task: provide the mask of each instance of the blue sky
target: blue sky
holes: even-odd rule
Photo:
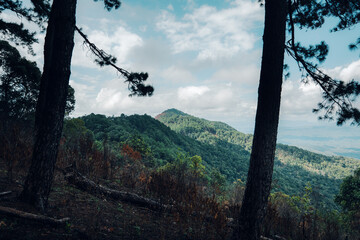
[[[175,0],[171,1],[159,0],[123,0],[120,10],[108,12],[104,10],[102,2],[94,2],[90,0],[78,0],[77,23],[94,43],[118,58],[118,65],[131,71],[145,71],[149,73],[149,81],[155,88],[154,96],[150,98],[128,97],[127,86],[114,70],[106,67],[100,68],[93,63],[91,54],[83,45],[80,37],[76,35],[72,66],[71,85],[75,88],[76,108],[72,116],[78,116],[94,112],[108,115],[133,114],[146,114],[154,116],[169,108],[176,108],[189,114],[215,121],[223,121],[245,133],[253,133],[262,47],[262,36],[264,20],[264,11],[255,0]],[[358,127],[346,125],[338,128],[334,122],[318,121],[312,110],[321,99],[321,93],[318,87],[312,84],[306,85],[302,83],[295,63],[286,56],[286,62],[290,65],[291,77],[284,82],[283,90],[278,142],[293,145],[328,154],[339,154],[360,158],[360,132]],[[330,45],[330,53],[327,61],[322,65],[322,69],[334,77],[341,78],[347,81],[354,79],[360,80],[360,51],[350,52],[347,45],[359,37],[359,27],[336,33],[328,32],[337,21],[330,19],[321,30],[297,30],[297,37],[303,44],[315,44],[324,39]],[[39,53],[34,59],[41,67],[43,35],[39,34],[40,42],[34,49]]]

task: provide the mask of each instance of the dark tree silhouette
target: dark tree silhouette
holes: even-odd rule
[[[258,103],[252,149],[245,193],[240,214],[237,220],[239,225],[234,229],[233,239],[255,240],[260,238],[261,225],[266,209],[271,186],[278,126],[284,55],[284,50],[296,60],[300,69],[303,73],[303,81],[314,81],[323,91],[323,100],[313,112],[324,112],[320,119],[336,119],[338,126],[349,120],[353,124],[360,125],[360,112],[352,104],[360,93],[360,84],[354,80],[348,83],[334,79],[322,72],[312,60],[324,61],[328,52],[328,46],[323,42],[315,46],[304,47],[295,41],[295,27],[316,29],[322,26],[326,17],[333,16],[340,18],[338,25],[331,30],[336,31],[350,27],[360,22],[360,5],[358,0],[343,1],[339,0],[305,0],[301,1],[285,0],[259,0],[262,5],[265,1],[265,26],[263,38],[264,45],[258,94]],[[286,22],[290,33],[290,40],[285,43]],[[350,49],[356,49],[360,43],[359,39],[354,43],[350,45]]]
[[[35,62],[28,61],[27,59],[22,57],[16,48],[12,46],[6,41],[0,41],[0,69],[3,71],[0,75],[0,117],[3,122],[16,119],[26,120],[30,120],[34,119],[35,110],[40,88],[40,83],[41,73]],[[66,104],[66,113],[69,114],[74,108],[75,103],[74,90],[69,84],[69,89]]]
[[[41,81],[40,92],[36,110],[35,127],[36,133],[35,142],[31,164],[21,197],[25,201],[33,204],[40,209],[45,210],[48,200],[53,178],[53,174],[57,156],[59,143],[62,131],[63,125],[70,72],[71,59],[74,41],[76,1],[72,0],[54,0],[50,15],[45,39],[44,54],[44,68]]]
[[[148,77],[148,73],[129,73],[121,68],[116,66],[116,58],[99,49],[87,39],[85,35],[75,26],[76,16],[76,0],[54,0],[51,9],[49,17],[45,40],[44,53],[44,70],[41,80],[40,93],[36,110],[35,128],[36,132],[35,142],[31,164],[20,198],[42,210],[46,209],[53,178],[54,169],[57,157],[59,143],[62,131],[70,73],[71,60],[74,43],[74,33],[76,28],[89,46],[90,50],[95,54],[97,63],[101,66],[110,65],[114,67],[125,77],[131,91],[131,95],[138,95],[143,96],[152,94],[154,89],[150,86],[143,85]],[[106,10],[116,9],[120,7],[120,0],[104,0]],[[41,4],[48,1],[34,0],[35,6],[47,6]]]
[[[234,234],[234,239],[259,239],[260,235],[260,226],[265,213],[269,194],[270,193],[276,145],[277,133],[279,117],[281,90],[283,69],[285,37],[286,17],[287,9],[285,0],[270,1],[266,1],[265,8],[265,26],[263,38],[264,44],[259,87],[258,92],[258,104],[257,109],[254,135],[249,169],[245,193],[239,218],[239,228],[235,229]]]
[[[3,121],[13,118],[18,118],[27,119],[30,113],[35,111],[36,104],[39,88],[41,73],[37,67],[35,62],[31,62],[21,57],[19,52],[6,41],[0,41],[0,66],[2,73],[0,76],[0,116]]]

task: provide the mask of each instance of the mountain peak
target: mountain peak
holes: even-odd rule
[[[168,115],[180,115],[185,116],[189,115],[181,111],[174,108],[170,108],[172,109],[168,109],[163,112],[155,117],[155,119],[159,119],[161,116]]]

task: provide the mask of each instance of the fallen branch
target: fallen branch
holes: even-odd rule
[[[53,218],[42,215],[38,215],[31,213],[21,211],[16,209],[0,206],[0,214],[12,217],[16,217],[29,220],[33,220],[39,222],[52,225],[63,225],[70,220],[70,218],[66,218],[58,219]]]
[[[2,197],[8,195],[12,193],[12,191],[5,191],[7,192],[2,192],[0,193],[0,197]]]
[[[274,240],[263,236],[260,236],[260,240]]]
[[[111,198],[115,200],[119,200],[136,204],[152,209],[157,210],[169,210],[172,208],[171,206],[162,204],[154,200],[140,196],[134,193],[122,191],[114,190],[101,185],[96,184],[96,183],[82,175],[74,169],[65,175],[65,179],[71,184],[82,190],[87,192],[91,194],[100,195]]]
[[[276,235],[275,234],[274,239],[269,238],[262,236],[260,236],[260,240],[286,240],[286,239],[278,235]]]

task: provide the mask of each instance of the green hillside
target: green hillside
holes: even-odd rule
[[[180,111],[175,109],[170,109],[165,111],[157,116],[155,118],[169,127],[176,132],[189,137],[193,138],[197,140],[205,143],[214,144],[219,140],[242,146],[248,151],[250,151],[252,142],[252,135],[239,132],[235,129],[225,123],[219,122],[210,121],[191,116]]]
[[[171,129],[148,115],[136,115],[128,116],[122,115],[119,117],[107,117],[103,115],[95,114],[91,114],[80,118],[85,122],[85,127],[92,131],[97,141],[102,141],[106,138],[114,150],[120,149],[122,144],[132,139],[141,139],[150,150],[151,160],[151,167],[156,167],[161,166],[176,159],[179,153],[194,155],[200,155],[210,172],[214,167],[227,177],[230,183],[238,178],[245,179],[248,166],[249,156],[249,152],[239,145],[229,143],[221,140],[217,140],[216,147],[210,144],[200,142],[171,130]]]
[[[341,179],[351,174],[359,165],[359,161],[351,158],[328,156],[318,154],[295,147],[281,144],[277,144],[277,148],[274,171],[274,191],[281,191],[290,194],[299,194],[304,188],[307,182],[310,182],[314,190],[322,195],[323,202],[330,206],[335,207],[333,200],[335,194],[338,192]],[[185,135],[204,143],[210,144],[216,147],[222,142],[226,142],[235,145],[241,146],[248,151],[247,156],[249,157],[252,139],[252,135],[241,133],[224,123],[205,120],[184,113],[175,109],[169,109],[155,117],[160,121],[178,133]],[[228,152],[224,152],[225,157]],[[242,173],[241,175],[247,175]]]
[[[118,117],[107,117],[103,115],[92,114],[79,118],[84,121],[85,127],[93,132],[96,141],[102,142],[106,141],[114,151],[120,153],[123,144],[141,143],[146,152],[145,163],[150,167],[156,168],[176,159],[179,153],[186,153],[192,156],[197,155],[201,156],[208,172],[218,169],[226,178],[229,184],[239,179],[245,182],[249,163],[252,135],[239,132],[225,123],[209,121],[192,116],[175,109],[170,109],[159,115],[155,119],[147,115],[134,115],[130,116],[122,115]],[[359,164],[357,160],[341,157],[331,157],[314,153],[295,147],[278,144],[275,163],[273,191],[281,191],[290,195],[301,195],[307,183],[310,182],[315,192],[320,194],[321,202],[328,207],[336,208],[333,201],[334,195],[338,192],[341,179],[351,174]]]

